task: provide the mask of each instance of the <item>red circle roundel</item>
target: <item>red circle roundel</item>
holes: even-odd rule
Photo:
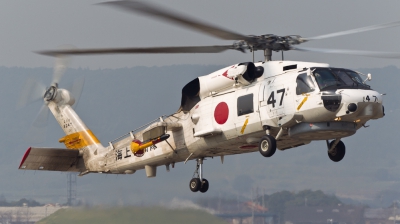
[[[228,105],[224,102],[220,102],[216,107],[214,112],[214,116],[215,120],[218,124],[223,124],[227,121],[229,114],[229,110]]]

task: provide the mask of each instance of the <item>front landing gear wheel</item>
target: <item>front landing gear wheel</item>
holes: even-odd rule
[[[190,189],[192,192],[196,192],[200,190],[201,192],[201,183],[199,178],[192,178],[189,185]],[[208,181],[207,183],[207,190],[208,188]]]
[[[208,192],[207,191],[209,187],[209,183],[208,180],[203,178],[200,189],[198,190],[202,193]]]
[[[275,138],[269,135],[266,135],[262,137],[259,143],[259,152],[265,157],[271,157],[276,151],[276,142]]]
[[[343,142],[341,141],[339,141],[335,148],[328,150],[328,155],[331,160],[335,162],[339,162],[340,161],[344,158],[345,154],[345,146]],[[329,143],[329,147],[331,148],[335,141],[333,141]]]

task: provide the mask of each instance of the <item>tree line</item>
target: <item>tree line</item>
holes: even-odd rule
[[[29,207],[43,206],[44,205],[40,203],[36,201],[37,200],[23,198],[17,201],[7,201],[4,195],[0,195],[0,207],[18,207],[25,206],[25,205]]]

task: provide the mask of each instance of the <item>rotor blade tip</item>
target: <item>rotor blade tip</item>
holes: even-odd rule
[[[53,53],[55,52],[47,51],[34,51],[34,53],[46,56],[55,57],[59,56],[63,56],[64,55],[58,54]]]

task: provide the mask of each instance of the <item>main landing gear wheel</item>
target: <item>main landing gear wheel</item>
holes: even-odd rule
[[[192,178],[189,185],[190,189],[192,192],[196,192],[200,190],[201,190],[201,182],[199,178]],[[207,183],[208,185],[208,182]]]
[[[200,189],[198,190],[202,193],[208,192],[207,191],[209,187],[209,183],[207,179],[203,179],[201,185]]]
[[[345,154],[345,146],[343,142],[341,141],[338,142],[336,146],[332,149],[331,149],[335,141],[331,141],[329,144],[328,155],[331,160],[335,162],[339,162],[340,161],[344,158]]]
[[[266,135],[262,137],[259,143],[259,152],[265,157],[271,157],[276,151],[276,142],[275,138],[270,135]]]
[[[203,175],[202,168],[204,158],[199,158],[195,160],[197,161],[197,163],[195,172],[194,173],[193,177],[190,182],[189,185],[191,191],[194,192],[201,191],[199,192],[206,193],[209,188],[209,183],[207,179],[204,179],[202,175]]]

